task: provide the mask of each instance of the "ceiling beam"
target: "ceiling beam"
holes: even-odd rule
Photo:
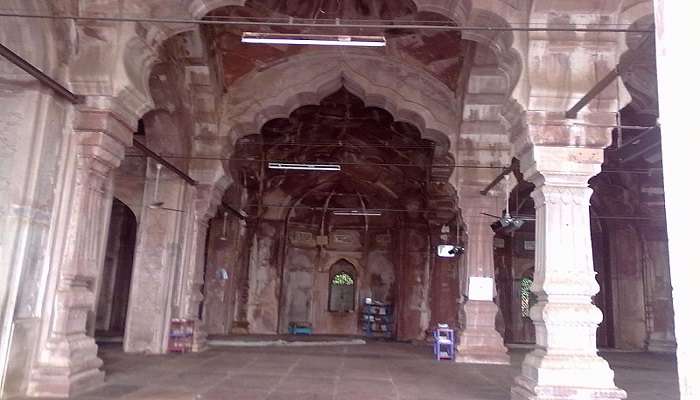
[[[1,12],[0,17],[16,17],[36,19],[54,19],[80,21],[109,22],[147,22],[159,24],[180,24],[213,25],[280,27],[295,27],[321,29],[343,30],[348,28],[359,29],[396,29],[446,31],[504,32],[518,31],[523,32],[585,32],[608,33],[654,33],[653,28],[642,29],[625,27],[621,25],[600,25],[600,27],[592,27],[588,25],[581,27],[571,24],[558,26],[471,26],[448,24],[438,24],[428,21],[416,21],[412,24],[393,24],[380,20],[369,20],[360,22],[352,20],[332,19],[303,19],[299,18],[277,19],[248,18],[212,17],[205,19],[133,17],[106,17],[67,15],[35,14],[23,13]]]
[[[624,72],[631,67],[634,62],[644,50],[645,46],[650,43],[651,37],[654,31],[654,27],[652,25],[651,32],[646,34],[644,38],[637,47],[630,51],[630,56],[625,61],[621,61],[602,79],[598,82],[575,104],[571,108],[565,112],[565,117],[568,119],[576,119],[579,111],[587,105],[619,77]]]
[[[83,104],[85,101],[85,97],[81,95],[76,95],[62,85],[29,62],[2,44],[0,44],[0,55],[1,55],[10,62],[38,80],[43,85],[53,90],[55,93],[64,98],[73,104]]]
[[[190,186],[197,186],[198,183],[192,178],[184,172],[174,165],[152,150],[145,145],[138,141],[139,140],[133,139],[133,145],[147,156],[155,160],[180,177],[187,182]]]

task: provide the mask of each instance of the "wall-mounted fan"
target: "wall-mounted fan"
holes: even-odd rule
[[[161,164],[156,164],[156,175],[154,192],[153,196],[153,200],[148,206],[148,208],[174,212],[184,212],[184,210],[177,209],[164,207],[164,202],[158,200],[159,187],[159,183],[162,166]]]
[[[439,257],[452,258],[457,257],[464,253],[465,249],[463,246],[455,245],[437,245],[437,254]]]

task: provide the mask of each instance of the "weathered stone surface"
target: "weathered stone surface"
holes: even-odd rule
[[[597,344],[673,352],[676,327],[685,326],[687,311],[674,323],[664,223],[599,223],[600,210],[658,215],[664,203],[661,181],[626,179],[591,182],[601,195],[593,199],[593,220],[589,219],[587,179],[597,174],[616,114],[626,102],[640,115],[655,116],[656,100],[651,46],[645,47],[643,57],[633,57],[640,35],[606,32],[478,30],[362,29],[363,34],[386,34],[389,45],[383,49],[322,48],[241,44],[239,27],[178,23],[7,19],[0,31],[1,40],[73,91],[89,96],[84,106],[71,106],[6,62],[0,68],[0,231],[0,298],[2,322],[0,352],[3,395],[68,395],[102,381],[92,330],[107,327],[112,268],[102,269],[112,197],[120,199],[133,211],[139,225],[124,346],[128,352],[165,352],[171,317],[195,320],[194,351],[206,348],[206,333],[283,333],[291,321],[311,322],[315,333],[360,334],[359,306],[364,296],[395,305],[396,339],[423,341],[438,322],[460,327],[459,361],[507,363],[502,336],[530,339],[536,330],[537,350],[528,356],[512,395],[517,399],[623,398],[606,363],[596,355],[596,329],[601,314],[591,300],[599,285],[604,288],[594,301],[607,316]],[[422,20],[479,27],[649,25],[652,19],[650,2],[397,0],[361,2],[241,0],[50,2],[6,0],[2,9],[41,14],[199,18],[207,16],[249,18],[376,19],[401,25]],[[497,258],[525,241],[535,241],[536,251],[518,249],[494,272],[494,237],[482,212],[500,216],[504,190],[484,198],[476,194],[515,157],[524,165],[516,193],[529,193],[521,179],[534,180],[537,205],[537,233],[527,228],[505,243]],[[139,118],[144,124],[138,138],[198,181],[191,187],[165,169],[155,197],[155,163],[129,147]],[[622,76],[624,84],[607,87],[572,120],[563,113],[621,60],[633,64]],[[354,274],[353,311],[331,312],[330,279],[339,270]],[[533,263],[538,304],[531,309],[534,326],[517,313],[514,282],[526,276]],[[268,170],[265,161],[341,163],[342,173],[320,174]],[[470,277],[497,277],[498,302],[464,299]],[[464,244],[468,252],[459,260],[435,257],[438,244]],[[242,213],[226,239],[217,239],[224,211]],[[627,166],[641,169],[660,164],[659,146]],[[381,210],[381,216],[337,216],[335,209]],[[633,137],[624,129],[614,146]],[[279,32],[313,31],[278,26]],[[693,392],[686,377],[683,391]],[[681,350],[689,341],[680,334]],[[160,200],[166,207],[147,207]]]
[[[124,146],[129,143],[131,137],[123,134],[125,129],[122,123],[108,111],[87,111],[76,116],[69,153],[75,169],[72,179],[67,182],[66,190],[73,193],[72,201],[66,212],[70,222],[65,227],[65,244],[61,251],[61,260],[58,264],[55,291],[50,314],[51,320],[48,334],[40,343],[38,361],[32,366],[28,392],[34,395],[53,395],[66,396],[78,390],[99,385],[105,376],[99,369],[103,362],[97,357],[97,346],[86,330],[95,304],[98,278],[102,272],[108,217],[112,201],[112,174],[124,155]]]
[[[598,172],[602,161],[602,151],[597,149],[578,149],[534,146],[526,159],[532,162],[523,165],[526,177],[535,183],[534,197],[536,210],[536,241],[537,245],[533,292],[537,297],[537,302],[529,312],[535,326],[537,341],[535,350],[526,356],[521,373],[511,391],[513,399],[567,399],[588,398],[625,399],[627,394],[615,386],[612,371],[604,360],[597,355],[595,331],[602,319],[602,313],[590,300],[600,290],[593,269],[588,209],[591,190],[588,186],[588,179]]]

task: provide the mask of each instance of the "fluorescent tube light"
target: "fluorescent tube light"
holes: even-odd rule
[[[241,39],[242,43],[275,44],[298,45],[314,45],[337,46],[381,47],[386,46],[386,40],[384,36],[367,36],[345,35],[322,35],[267,33],[244,32]]]
[[[330,164],[306,164],[288,163],[270,162],[268,164],[268,168],[273,169],[296,170],[302,170],[325,171],[341,171],[340,165]]]
[[[378,211],[366,210],[367,211],[361,210],[337,210],[332,212],[334,213],[332,214],[339,216],[380,216],[383,214],[382,213]]]

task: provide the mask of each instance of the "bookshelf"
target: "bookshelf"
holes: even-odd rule
[[[394,322],[393,307],[392,305],[366,299],[362,305],[361,322],[362,330],[365,336],[370,337],[392,338],[394,335]]]

